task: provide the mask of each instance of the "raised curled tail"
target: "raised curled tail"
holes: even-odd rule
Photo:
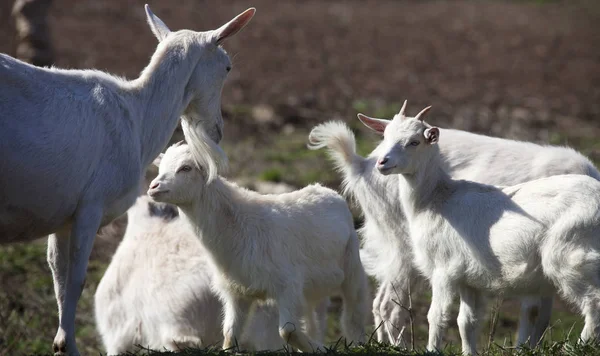
[[[347,125],[341,121],[329,121],[314,127],[311,131],[308,138],[309,141],[308,148],[314,150],[323,148],[327,148],[327,152],[334,162],[336,168],[346,174],[348,174],[350,169],[355,165],[363,161],[363,158],[356,154],[355,136]]]

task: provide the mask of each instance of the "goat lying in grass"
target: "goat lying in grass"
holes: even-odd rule
[[[84,283],[89,256],[98,229],[124,213],[136,200],[140,179],[145,169],[165,146],[173,133],[181,115],[185,135],[191,137],[196,159],[221,153],[216,143],[220,141],[223,123],[220,107],[221,89],[232,62],[220,46],[222,42],[243,28],[251,19],[255,10],[249,9],[217,30],[202,32],[184,30],[173,32],[146,7],[147,21],[160,42],[148,65],[137,79],[129,81],[97,70],[69,70],[53,68],[38,68],[0,53],[0,150],[2,157],[0,164],[0,243],[25,242],[51,234],[48,243],[48,260],[53,276],[59,316],[59,327],[52,347],[57,354],[79,355],[75,342],[75,321],[76,307]],[[211,175],[216,174],[216,164],[208,160]]]
[[[160,164],[158,177],[152,182],[148,193],[155,201],[175,204],[194,228],[198,237],[208,252],[218,272],[213,283],[224,304],[225,312],[223,328],[224,340],[223,349],[233,347],[235,338],[239,338],[248,309],[255,300],[276,300],[279,314],[279,332],[282,339],[293,347],[305,352],[323,348],[314,338],[318,332],[313,311],[318,302],[331,295],[341,293],[344,303],[341,325],[347,341],[363,342],[365,320],[368,309],[368,284],[359,256],[359,245],[351,214],[345,200],[334,191],[316,184],[291,193],[262,195],[239,187],[219,177],[207,184],[205,168],[194,164],[187,144],[173,145],[165,153]],[[301,329],[300,319],[303,315],[308,335]]]
[[[509,296],[543,296],[557,291],[567,301],[578,307],[585,319],[581,340],[598,339],[600,330],[600,181],[585,175],[561,175],[544,178],[508,187],[497,187],[465,180],[454,180],[444,170],[443,158],[436,143],[442,136],[439,129],[422,121],[427,108],[413,118],[400,115],[385,125],[383,141],[380,146],[377,168],[384,175],[399,174],[400,203],[408,222],[409,233],[416,267],[432,284],[432,300],[428,315],[429,327],[428,350],[437,350],[441,345],[443,332],[449,320],[451,301],[457,293],[460,297],[460,311],[457,319],[464,353],[475,353],[479,325],[484,316],[487,295],[501,294]]]
[[[412,252],[406,221],[403,216],[399,195],[398,176],[389,177],[379,174],[375,167],[377,158],[383,146],[378,147],[366,158],[358,156],[355,151],[355,137],[343,122],[329,122],[316,126],[309,135],[309,149],[326,148],[344,177],[344,191],[356,199],[364,215],[365,222],[360,231],[362,238],[361,260],[367,272],[378,280],[380,286],[373,302],[373,311],[376,327],[383,323],[377,330],[377,337],[380,342],[398,343],[408,322],[408,312],[402,308],[408,306],[408,290],[417,291],[419,278],[412,264]],[[543,177],[567,173],[586,174],[600,181],[600,174],[588,159],[570,148],[547,146],[480,135],[454,129],[440,129],[445,139],[438,144],[443,169],[455,179],[466,179],[493,185],[512,185]],[[537,344],[550,320],[552,296],[539,298],[523,297],[517,344],[529,342],[532,347]],[[381,136],[389,120],[371,118],[358,114],[361,121]],[[403,116],[403,108],[397,116]]]
[[[166,349],[173,351],[187,347],[205,347],[217,345],[222,339],[221,325],[222,321],[222,304],[211,288],[214,270],[209,261],[207,253],[188,223],[179,217],[177,207],[169,204],[152,202],[148,196],[140,196],[128,212],[128,225],[123,239],[113,257],[110,264],[98,286],[95,296],[95,313],[98,330],[108,354],[113,355],[137,351],[136,344],[156,350]],[[278,316],[276,307],[271,305],[258,305],[239,341],[240,350],[278,350],[284,346],[277,329]],[[324,338],[327,298],[318,316],[320,333],[320,340]]]

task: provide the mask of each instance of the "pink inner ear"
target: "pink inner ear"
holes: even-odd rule
[[[373,122],[371,126],[372,129],[380,133],[383,133],[385,130],[385,126],[383,125],[379,122]]]
[[[256,10],[254,8],[250,8],[235,18],[230,22],[222,27],[218,36],[217,43],[222,41],[240,31],[251,20],[254,15]]]
[[[387,125],[387,122],[373,118],[371,118],[362,114],[357,115],[360,121],[366,126],[380,134],[383,134]]]
[[[437,141],[439,137],[439,130],[436,128],[431,128],[427,130],[427,140],[432,143]]]

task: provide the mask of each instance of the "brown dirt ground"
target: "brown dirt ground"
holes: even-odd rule
[[[380,0],[284,1],[252,0],[210,1],[188,0],[171,1],[147,0],[154,12],[173,29],[213,29],[248,7],[255,6],[258,12],[248,27],[224,45],[232,55],[234,66],[223,92],[223,106],[226,122],[226,143],[251,137],[266,144],[287,125],[308,132],[309,127],[325,119],[338,118],[353,122],[358,107],[368,107],[366,114],[389,112],[390,105],[409,99],[409,112],[414,113],[426,105],[434,105],[429,121],[436,124],[507,137],[557,143],[571,143],[596,160],[600,160],[600,124],[600,3],[593,0],[554,1],[542,5],[524,1],[412,1]],[[132,78],[146,65],[157,42],[145,23],[143,1],[123,0],[54,0],[50,21],[56,52],[56,66],[73,68],[95,68]],[[15,51],[14,29],[10,15],[11,1],[0,1],[0,52],[13,55]],[[273,111],[267,123],[260,122],[251,110],[259,105]]]
[[[432,115],[439,124],[515,137],[543,140],[548,130],[564,130],[566,136],[595,136],[597,125],[590,127],[600,114],[600,12],[598,2],[573,0],[539,5],[534,3],[475,1],[399,1],[393,0],[359,1],[213,1],[181,0],[176,2],[148,1],[152,8],[171,28],[212,29],[248,7],[253,5],[259,10],[249,27],[225,45],[234,58],[235,67],[225,87],[223,105],[226,112],[239,105],[252,106],[267,103],[284,121],[303,126],[337,115],[349,119],[354,117],[353,103],[360,99],[389,103],[409,99],[411,112],[429,104],[435,106]],[[131,78],[136,76],[146,64],[156,43],[144,20],[143,1],[92,1],[54,0],[51,25],[57,56],[56,65],[61,67],[102,69]],[[10,0],[0,3],[0,51],[12,54],[15,48],[12,22],[9,18]],[[231,138],[246,131],[236,129],[251,124],[246,120],[231,119],[227,128]]]

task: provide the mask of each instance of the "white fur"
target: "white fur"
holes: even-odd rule
[[[95,294],[95,313],[97,326],[108,355],[137,351],[136,344],[156,350],[165,349],[175,351],[179,348],[216,346],[221,340],[222,304],[211,288],[214,270],[209,261],[207,253],[188,223],[179,217],[177,207],[168,204],[153,202],[148,196],[141,196],[128,211],[128,224],[126,233],[100,283]],[[239,341],[241,349],[254,350],[278,350],[284,346],[277,329],[278,317],[276,306],[258,305]],[[320,310],[319,319],[321,323],[326,315],[326,310]],[[320,338],[324,337],[325,325],[320,324]],[[327,307],[328,298],[323,301]]]
[[[408,313],[401,305],[408,307],[408,289],[417,290],[420,285],[418,276],[411,263],[412,255],[408,231],[399,200],[398,177],[383,176],[376,171],[375,165],[381,145],[366,158],[356,155],[354,135],[345,124],[338,122],[328,122],[314,128],[309,137],[311,149],[327,147],[337,167],[344,174],[344,188],[361,206],[366,221],[360,231],[362,238],[361,259],[369,275],[375,277],[380,285],[373,303],[373,312],[376,326],[381,326],[377,330],[377,337],[380,342],[399,343],[402,338],[402,333],[408,322]],[[443,161],[443,169],[456,179],[467,179],[490,184],[511,185],[542,177],[569,173],[586,174],[600,180],[600,174],[589,160],[570,148],[548,146],[497,138],[451,129],[440,129],[443,140],[438,144]],[[517,344],[528,342],[535,347],[549,322],[552,303],[552,296],[540,298],[523,298]],[[383,129],[389,120],[378,119],[379,123]]]
[[[349,209],[344,199],[334,191],[316,184],[291,193],[262,195],[239,187],[221,178],[207,183],[203,169],[194,168],[188,147],[184,145],[174,145],[167,150],[160,164],[158,177],[152,182],[148,193],[154,200],[175,204],[194,227],[198,237],[210,255],[218,271],[214,281],[215,287],[224,303],[225,311],[223,348],[228,349],[240,334],[248,309],[255,300],[275,300],[279,313],[279,332],[283,340],[304,352],[323,347],[314,340],[318,330],[313,311],[316,305],[327,296],[340,293],[344,299],[344,310],[342,314],[342,328],[348,341],[364,342],[364,327],[368,304],[368,284],[359,256],[359,244]],[[306,334],[299,322],[304,315]]]
[[[224,32],[232,34],[232,26],[239,30],[252,16],[255,10],[250,10],[218,30],[205,32],[181,31],[171,32],[146,6],[148,21],[160,42],[148,65],[137,79],[130,81],[95,70],[71,70],[35,67],[0,53],[0,110],[2,117],[0,124],[0,172],[0,243],[29,241],[52,233],[48,245],[48,260],[53,274],[60,321],[53,347],[59,353],[78,354],[75,342],[75,310],[85,278],[88,259],[98,228],[124,213],[136,199],[140,179],[146,167],[165,146],[175,129],[181,114],[187,126],[191,126],[198,136],[209,137],[211,142],[191,141],[197,151],[207,146],[214,147],[221,137],[222,119],[220,109],[220,92],[231,62],[224,50],[217,46]],[[216,167],[211,167],[214,176]]]
[[[416,119],[398,115],[386,127],[376,167],[383,175],[398,174],[400,201],[408,223],[409,233],[416,267],[432,284],[432,300],[428,315],[429,327],[428,350],[437,350],[441,347],[443,332],[450,318],[450,307],[454,296],[459,294],[461,303],[457,321],[462,341],[463,352],[467,354],[475,353],[479,326],[484,316],[487,297],[500,294],[508,296],[545,296],[556,291],[567,301],[575,305],[585,317],[585,325],[581,335],[583,341],[600,337],[600,181],[585,175],[557,175],[503,188],[471,181],[452,179],[444,169],[443,158],[436,143],[441,136],[438,129]]]

